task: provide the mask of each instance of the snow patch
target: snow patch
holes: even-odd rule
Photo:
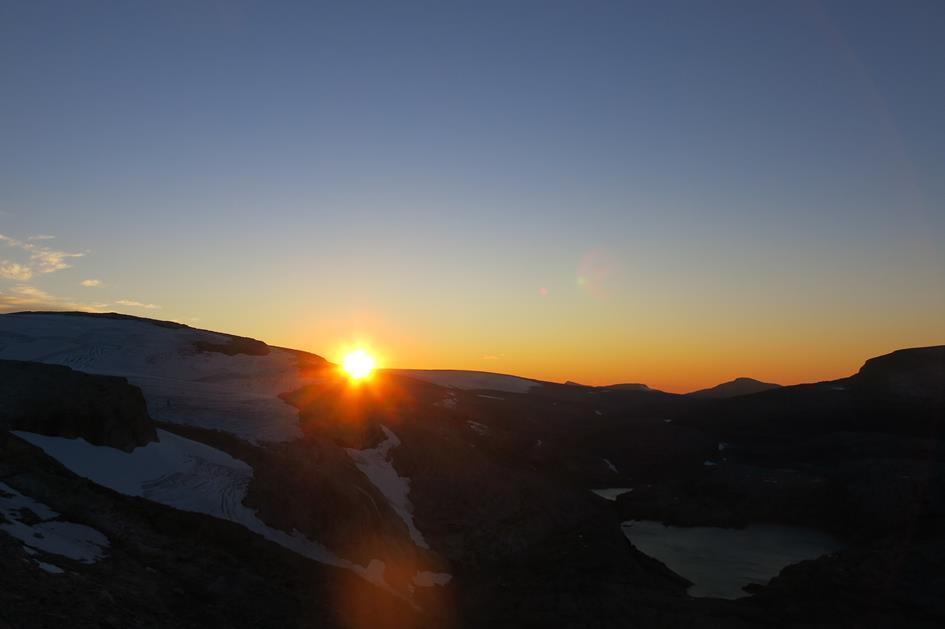
[[[63,574],[64,570],[56,565],[36,560],[38,561],[33,562],[42,570],[48,573],[53,574]]]
[[[603,459],[602,459],[609,469],[614,473],[619,473],[618,468],[609,460],[605,458]]]
[[[46,505],[18,492],[4,483],[0,484],[0,529],[24,543],[24,549],[29,554],[35,554],[37,549],[46,553],[59,555],[84,563],[93,563],[103,557],[109,545],[107,537],[94,528],[76,523],[55,520],[60,514],[51,509]],[[27,511],[36,516],[40,521],[29,525],[25,520]]]
[[[356,466],[381,493],[404,522],[412,539],[417,546],[426,549],[430,548],[413,521],[413,508],[409,499],[410,479],[399,476],[391,461],[390,451],[401,443],[398,437],[385,426],[380,426],[387,438],[375,448],[362,450],[346,449]]]
[[[444,586],[450,582],[452,578],[452,575],[448,573],[437,573],[425,571],[418,571],[413,579],[414,586],[423,587]]]
[[[467,426],[472,430],[477,433],[481,435],[486,435],[489,431],[489,427],[481,423],[471,420],[467,420]]]
[[[443,408],[447,409],[451,409],[456,408],[457,404],[457,400],[455,394],[449,393],[446,397],[434,403],[434,405]]]

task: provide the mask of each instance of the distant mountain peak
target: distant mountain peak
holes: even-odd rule
[[[609,385],[603,388],[618,390],[648,391],[655,391],[647,385],[642,383],[619,383],[615,384]]]
[[[722,383],[713,387],[691,392],[687,395],[694,397],[713,398],[727,398],[756,393],[773,389],[780,388],[780,384],[769,383],[748,377],[738,377],[730,381]]]

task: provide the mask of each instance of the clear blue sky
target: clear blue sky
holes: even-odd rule
[[[793,382],[848,373],[867,357],[898,346],[945,342],[945,4],[941,2],[340,2],[333,7],[311,2],[5,2],[0,5],[0,229],[0,307],[96,307],[175,319],[331,354],[340,343],[364,337],[394,365],[484,369],[589,381],[640,380],[671,389],[693,388],[738,374]]]

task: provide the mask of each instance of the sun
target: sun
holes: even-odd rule
[[[370,376],[375,366],[375,359],[362,349],[358,349],[349,352],[344,356],[342,365],[344,370],[352,380],[361,380]]]

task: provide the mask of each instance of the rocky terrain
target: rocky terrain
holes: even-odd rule
[[[596,388],[469,372],[382,372],[365,384],[353,387],[324,359],[248,339],[129,317],[31,313],[0,316],[0,482],[9,488],[7,501],[33,499],[56,514],[46,520],[91,528],[107,538],[107,548],[88,562],[71,559],[21,534],[38,519],[21,509],[0,520],[0,627],[262,627],[547,627],[940,626],[945,620],[945,458],[941,446],[945,403],[945,348],[906,350],[870,360],[851,378],[722,398],[675,395],[636,387]],[[736,601],[688,596],[689,580],[636,548],[620,529],[625,520],[654,520],[680,526],[742,527],[759,524],[802,526],[836,535],[842,551],[788,566],[769,583],[754,583]],[[612,502],[590,491],[601,488],[626,488]]]

